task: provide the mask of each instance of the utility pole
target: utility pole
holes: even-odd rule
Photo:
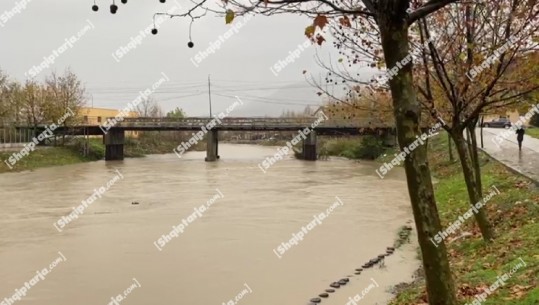
[[[208,85],[209,101],[209,108],[210,118],[212,117],[212,113],[211,100],[211,90],[210,75],[208,75]]]

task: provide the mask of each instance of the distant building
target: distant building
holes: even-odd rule
[[[515,111],[507,111],[504,113],[496,113],[492,112],[483,114],[484,119],[483,117],[484,122],[488,122],[499,118],[508,118],[512,123],[516,123],[519,119],[521,115],[520,115],[518,111],[514,110]],[[525,121],[524,126],[528,126],[530,122],[526,122]]]
[[[104,123],[108,117],[114,117],[119,114],[121,110],[113,109],[101,108],[85,107],[81,107],[78,115],[82,118],[81,123],[83,125],[100,125]],[[138,131],[127,131],[125,136],[138,137]],[[139,116],[138,112],[130,111],[126,117],[134,118]]]
[[[85,107],[81,107],[79,113],[82,118],[82,124],[87,125],[99,125],[104,123],[108,117],[114,117],[120,113],[120,110],[115,109],[99,108]],[[139,117],[138,112],[132,111],[128,113],[127,117]]]

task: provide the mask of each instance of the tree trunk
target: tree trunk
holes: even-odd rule
[[[62,146],[66,145],[65,144],[65,135],[67,131],[67,125],[64,121],[63,125],[64,129],[62,135]]]
[[[456,304],[454,285],[448,261],[446,248],[443,242],[437,245],[430,241],[441,230],[441,226],[435,200],[430,171],[427,159],[427,146],[419,145],[405,158],[404,163],[408,186],[408,190],[412,205],[425,274],[429,304],[434,305],[452,305]],[[416,98],[413,82],[412,69],[412,64],[408,63],[399,70],[396,76],[389,81],[393,102],[395,119],[399,146],[402,151],[411,144],[422,134],[419,123],[420,119],[420,106]],[[384,11],[377,20],[380,30],[385,60],[389,69],[396,66],[396,64],[409,55],[408,26],[405,22],[405,8],[399,7],[396,1],[380,1],[379,9]]]
[[[476,119],[467,127],[471,142],[470,145],[470,154],[474,172],[474,177],[476,182],[477,188],[478,193],[481,198],[483,197],[482,190],[482,184],[480,164],[478,152],[477,139],[475,132],[475,126],[478,120]]]
[[[452,141],[451,136],[448,132],[448,144],[449,160],[450,162],[454,162],[454,158],[452,148]]]
[[[451,133],[458,153],[469,197],[471,206],[483,199],[482,197],[477,184],[473,168],[466,142],[463,136],[462,130],[458,130]],[[490,242],[494,237],[488,218],[484,207],[477,210],[478,212],[473,214],[475,217],[482,234],[483,238],[486,242]]]

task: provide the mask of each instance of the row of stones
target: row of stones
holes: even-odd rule
[[[385,257],[390,255],[394,253],[395,249],[401,247],[404,241],[408,240],[411,233],[412,228],[410,226],[406,226],[399,232],[399,240],[395,243],[394,247],[386,247],[386,253],[378,255],[376,258],[371,259],[367,262],[362,265],[362,268],[356,268],[354,274],[359,275],[364,270],[372,267],[379,263],[383,262]],[[326,289],[325,292],[318,294],[319,297],[310,299],[309,305],[316,305],[322,301],[321,297],[322,298],[328,298],[330,293],[334,293],[336,289],[347,284],[352,276],[351,274],[346,278],[344,278],[332,283],[329,285],[333,289]]]

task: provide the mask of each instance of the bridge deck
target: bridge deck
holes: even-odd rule
[[[370,120],[328,120],[312,118],[249,118],[229,117],[224,119],[196,118],[185,118],[181,119],[173,118],[126,118],[121,121],[113,125],[118,128],[164,128],[199,129],[213,121],[215,122],[215,128],[222,130],[257,130],[264,129],[268,130],[275,129],[295,129],[310,127],[314,122],[315,128],[388,128],[392,127],[377,121],[373,124]]]
[[[208,129],[227,131],[296,131],[301,129],[310,128],[314,129],[318,134],[347,134],[354,135],[372,132],[376,130],[383,130],[395,128],[376,120],[361,119],[351,120],[338,120],[332,119],[328,120],[313,118],[252,118],[228,117],[223,119],[203,117],[177,118],[139,118],[124,118],[118,121],[112,120],[115,118],[108,118],[101,123],[103,125],[79,125],[70,127],[66,129],[61,127],[57,129],[58,132],[67,133],[75,135],[90,134],[88,135],[99,135],[111,125],[110,129],[129,131],[199,131],[204,126]],[[46,125],[40,127],[37,129],[45,129]]]

